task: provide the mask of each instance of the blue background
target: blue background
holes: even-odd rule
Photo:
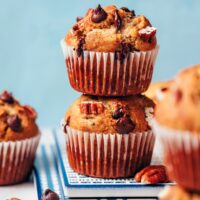
[[[38,121],[40,125],[55,127],[59,125],[60,120],[69,106],[79,94],[70,87],[67,76],[64,60],[60,46],[60,41],[75,21],[75,18],[84,14],[89,7],[95,7],[99,2],[103,5],[115,4],[119,6],[126,6],[136,11],[136,14],[144,14],[149,18],[153,25],[158,28],[157,37],[161,47],[156,64],[154,75],[154,80],[165,80],[172,77],[182,68],[200,62],[200,0],[194,0],[106,0],[102,1],[92,0],[30,0],[0,0],[0,90],[7,89],[11,91],[25,104],[29,103],[36,108],[39,114]]]

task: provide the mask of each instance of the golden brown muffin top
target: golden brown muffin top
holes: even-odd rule
[[[70,46],[72,46],[76,48],[78,55],[81,55],[82,50],[94,51],[99,52],[115,52],[122,51],[124,52],[142,51],[152,50],[157,45],[156,36],[156,28],[152,27],[149,21],[146,17],[142,15],[136,16],[134,11],[130,11],[128,8],[124,7],[120,8],[120,9],[113,5],[108,6],[103,8],[99,5],[94,9],[90,8],[87,12],[83,18],[78,18],[77,22],[68,33],[65,38],[65,42]]]
[[[31,107],[32,106],[26,105],[22,106],[12,95],[12,94],[7,91],[5,91],[0,94],[0,142],[5,141],[14,141],[21,140],[35,136],[39,133],[38,128],[35,122],[37,115],[36,111]]]
[[[159,82],[151,83],[148,89],[144,94],[145,95],[151,99],[156,103],[158,103],[163,97],[163,96],[168,89],[168,88],[172,81],[162,81],[164,82]]]
[[[159,195],[159,200],[200,200],[200,196],[199,194],[191,193],[188,192],[181,188],[182,187],[176,186],[170,186],[172,187],[168,187],[163,190]]]
[[[155,116],[157,121],[162,125],[171,128],[178,130],[185,131],[190,131],[194,133],[200,133],[200,122],[199,118],[200,108],[200,65],[196,65],[196,66],[186,69],[181,72],[176,76],[165,95],[163,99],[156,108]]]
[[[68,110],[65,116],[64,123],[64,129],[66,133],[66,126],[82,131],[94,132],[101,133],[114,133],[127,134],[130,132],[138,132],[150,130],[148,123],[148,119],[152,118],[154,105],[153,101],[146,97],[142,95],[137,95],[129,97],[114,98],[110,98],[96,97],[86,95],[82,95],[76,100]]]

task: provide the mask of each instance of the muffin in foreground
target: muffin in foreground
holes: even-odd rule
[[[30,172],[32,168],[36,150],[39,142],[40,136],[38,128],[35,122],[37,115],[34,109],[27,105],[23,106],[7,91],[5,91],[0,94],[0,185],[6,185],[15,184],[21,182],[26,179]]]
[[[61,42],[62,47],[66,63],[69,78],[71,86],[76,90],[88,94],[102,96],[124,96],[138,94],[146,91],[150,83],[156,58],[158,51],[158,47],[156,37],[156,28],[152,27],[150,22],[145,16],[141,15],[136,16],[134,12],[124,7],[120,9],[113,5],[102,8],[99,4],[96,9],[89,9],[84,17],[80,19],[76,23]]]
[[[169,187],[166,187],[159,195],[159,200],[200,200],[200,194],[196,193],[189,192],[185,190],[179,186],[173,186]]]
[[[154,143],[154,136],[149,126],[148,121],[152,118],[154,107],[153,101],[144,96],[140,95],[132,96],[128,98],[105,98],[83,95],[81,95],[67,111],[63,124],[64,131],[66,135],[67,148],[67,152],[69,163],[72,169],[81,174],[95,177],[108,178],[116,178],[133,176],[137,171],[150,164],[151,160]]]
[[[200,65],[198,65],[184,70],[176,76],[172,84],[171,84],[162,101],[160,101],[156,108],[155,115],[155,119],[152,124],[154,131],[160,138],[163,144],[164,150],[164,158],[168,171],[168,173],[171,179],[176,181],[180,186],[187,189],[191,191],[200,191],[200,173],[199,169],[200,163],[200,123],[199,119],[200,107]]]

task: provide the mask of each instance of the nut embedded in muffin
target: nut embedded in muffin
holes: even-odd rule
[[[39,130],[35,122],[37,115],[36,111],[32,107],[27,105],[25,106],[21,105],[12,95],[9,91],[5,91],[0,94],[0,149],[1,147],[0,158],[1,160],[5,160],[5,164],[1,163],[0,168],[1,172],[0,177],[0,185],[6,185],[15,184],[20,182],[26,179],[30,172],[32,167],[35,155],[36,150],[39,142],[40,137]],[[10,152],[14,152],[11,155]],[[18,176],[15,175],[18,174]]]
[[[142,15],[135,15],[135,12],[131,11],[126,7],[118,8],[113,5],[103,8],[99,5],[94,9],[90,8],[83,18],[79,18],[76,24],[71,29],[61,43],[67,67],[70,83],[74,89],[87,94],[102,96],[124,96],[138,94],[146,91],[150,83],[155,62],[158,51],[158,47],[156,37],[156,28],[152,27],[148,19]]]
[[[138,95],[129,97],[111,98],[94,97],[86,95],[83,95],[77,99],[68,110],[65,117],[63,125],[67,140],[67,152],[69,163],[73,170],[81,174],[97,177],[108,178],[128,177],[132,175],[142,168],[150,164],[154,143],[154,137],[148,122],[152,118],[154,105],[153,101],[142,95]],[[78,150],[75,150],[75,145]]]

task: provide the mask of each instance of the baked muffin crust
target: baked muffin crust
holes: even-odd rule
[[[138,132],[150,130],[148,123],[148,118],[152,117],[154,105],[153,101],[146,97],[142,95],[137,95],[129,97],[113,98],[109,98],[95,97],[86,95],[82,95],[76,100],[68,110],[65,116],[64,121],[65,133],[66,131],[66,126],[82,131],[94,132],[101,133],[116,133],[127,134],[130,132]]]
[[[39,130],[35,122],[37,115],[36,111],[30,106],[26,105],[24,106],[19,103],[12,95],[12,94],[7,91],[5,91],[0,94],[0,142],[3,141],[13,141],[20,140],[32,137],[37,135]]]
[[[186,69],[181,72],[176,76],[174,80],[170,86],[163,99],[156,108],[155,115],[156,119],[161,125],[178,130],[187,131],[200,134],[200,123],[199,119],[200,107],[200,65],[196,65],[196,66]]]
[[[122,51],[124,42],[129,48],[129,52],[136,51],[144,51],[151,50],[155,47],[157,43],[156,38],[156,30],[145,16],[141,15],[136,16],[134,11],[131,11],[127,8],[118,8],[114,5],[107,6],[102,8],[99,4],[96,9],[89,8],[86,15],[77,22],[68,33],[65,38],[65,42],[70,46],[74,47],[78,50],[80,49],[92,51],[103,52],[109,52]]]

